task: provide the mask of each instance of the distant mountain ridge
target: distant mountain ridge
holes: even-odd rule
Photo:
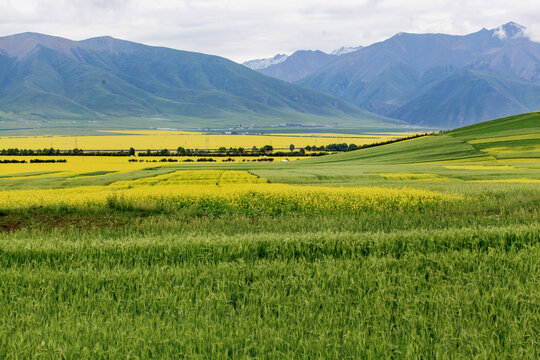
[[[382,124],[392,120],[365,111],[334,97],[262,75],[243,66],[220,57],[160,47],[153,47],[109,37],[101,37],[78,41],[34,33],[24,33],[0,38],[0,114],[14,119],[62,119],[83,120],[151,117],[181,120],[188,118],[202,127],[219,124],[277,124],[285,122],[305,122],[324,121],[332,124],[343,118],[352,123],[368,122]]]
[[[317,70],[333,62],[338,56],[327,54],[321,51],[311,51],[301,50],[294,53],[285,60],[277,64],[273,64],[263,69],[256,70],[261,73],[282,80],[290,82],[294,82],[303,78],[311,74]]]
[[[487,120],[540,109],[540,44],[529,39],[524,26],[511,22],[490,30],[485,29],[463,36],[440,34],[418,34],[400,33],[384,41],[341,55],[326,63],[320,63],[318,67],[307,61],[305,67],[298,59],[293,63],[287,60],[259,71],[271,76],[294,82],[300,85],[338,97],[374,113],[429,127],[454,128]],[[310,73],[304,76],[307,69]],[[296,69],[304,69],[303,73]]]
[[[303,78],[311,74],[317,70],[335,61],[341,56],[361,49],[363,47],[360,46],[356,47],[342,47],[333,51],[329,54],[319,50],[301,50],[295,51],[292,55],[278,54],[271,58],[257,59],[244,62],[243,65],[266,75],[282,80],[290,82],[294,82]]]

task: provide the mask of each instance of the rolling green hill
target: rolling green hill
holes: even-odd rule
[[[540,156],[540,150],[532,151],[534,146],[540,146],[540,112],[534,112],[485,122],[433,135],[383,146],[366,149],[325,158],[314,159],[313,162],[345,162],[343,161],[374,163],[403,164],[445,161],[502,159]],[[496,150],[503,147],[508,148],[501,152]],[[531,146],[530,150],[525,148]]]
[[[276,182],[343,185],[376,184],[384,184],[393,181],[381,178],[380,173],[434,174],[441,179],[460,181],[506,179],[540,179],[540,111],[485,122],[450,131],[401,142],[323,157],[307,159],[283,166],[279,170],[267,169],[256,171],[256,174]],[[419,181],[411,181],[409,185],[417,185]],[[522,169],[528,169],[526,174]]]

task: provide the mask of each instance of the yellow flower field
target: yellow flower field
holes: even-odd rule
[[[77,149],[103,151],[128,150],[131,146],[140,151],[166,149],[172,150],[181,147],[192,149],[217,149],[221,147],[243,147],[250,150],[253,146],[261,147],[265,145],[271,145],[277,149],[288,149],[290,144],[294,144],[297,148],[314,145],[319,146],[335,143],[354,143],[358,145],[368,144],[385,141],[409,135],[408,133],[389,135],[375,135],[311,134],[282,134],[260,135],[230,135],[195,133],[176,131],[117,131],[91,136],[46,136],[24,137],[0,137],[0,149],[16,148],[23,149],[34,149],[53,148],[63,150]]]
[[[423,173],[376,173],[380,176],[390,180],[394,180],[417,181],[451,181],[457,179],[453,179],[435,174]]]
[[[457,165],[453,166],[443,166],[448,169],[461,170],[522,170],[509,165]]]
[[[0,178],[4,177],[8,177],[12,179],[37,178],[59,176],[75,176],[95,172],[126,173],[147,168],[163,165],[160,160],[167,157],[139,157],[131,158],[127,157],[105,156],[36,156],[28,157],[6,156],[0,156],[0,160],[27,160],[26,164],[0,164]],[[185,164],[190,165],[198,165],[197,158],[189,158],[195,162],[183,163],[189,157],[173,157],[172,159],[180,161],[176,165],[181,166]],[[67,163],[28,163],[30,159],[53,160],[67,160]],[[253,160],[257,161],[258,157],[233,157],[234,163],[240,163]],[[216,163],[220,163],[225,161],[228,157],[215,157]],[[287,157],[288,162],[299,159],[298,157]],[[276,162],[282,161],[282,158],[275,158]],[[130,162],[129,159],[135,159],[137,162]]]
[[[52,156],[20,157],[10,156],[2,156],[0,160],[10,160],[12,159],[29,161],[30,159],[53,160],[57,160],[66,159],[67,163],[52,163],[0,164],[0,177],[19,175],[26,177],[30,174],[37,174],[32,177],[61,176],[72,175],[84,173],[101,171],[120,172],[128,172],[154,166],[150,163],[140,163],[138,162],[130,163],[128,157],[115,157],[111,156],[107,157],[79,156],[60,157]]]
[[[276,213],[294,211],[312,214],[333,211],[344,211],[355,213],[371,210],[380,210],[418,208],[463,200],[464,195],[439,193],[434,191],[407,188],[395,189],[372,187],[343,188],[316,186],[309,187],[280,184],[271,184],[245,171],[203,170],[199,171],[177,171],[170,174],[130,181],[117,182],[107,186],[88,186],[59,189],[8,190],[2,192],[0,199],[0,208],[21,208],[35,206],[65,205],[70,206],[108,206],[150,208],[158,206],[166,206],[187,208],[192,207],[200,207],[216,210],[247,211],[251,212]]]

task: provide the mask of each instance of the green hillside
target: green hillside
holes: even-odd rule
[[[380,173],[434,174],[440,179],[463,181],[525,179],[540,179],[540,161],[534,163],[534,159],[540,159],[540,111],[485,122],[454,130],[396,143],[330,156],[309,159],[282,166],[280,170],[267,169],[256,171],[257,174],[277,182],[346,185],[393,183],[391,179],[382,177]],[[411,178],[409,185],[418,185],[418,179]],[[523,169],[529,169],[525,177]],[[399,180],[408,180],[405,176]]]
[[[540,157],[540,150],[532,151],[540,145],[540,112],[534,112],[485,122],[433,135],[379,147],[375,147],[335,156],[331,158],[324,158],[316,159],[312,162],[340,162],[344,161],[397,164],[460,160],[473,160],[508,159],[526,157]],[[503,152],[496,150],[502,147],[507,147]]]

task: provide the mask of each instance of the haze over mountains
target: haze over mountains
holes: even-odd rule
[[[97,120],[151,117],[176,121],[175,125],[190,124],[200,127],[252,124],[265,125],[285,122],[314,123],[333,123],[344,121],[354,124],[384,124],[391,120],[368,112],[337,98],[260,74],[224,58],[196,53],[149,46],[107,37],[76,41],[34,33],[25,33],[12,36],[0,38],[0,118],[55,120],[60,119],[83,120]]]
[[[288,81],[341,98],[367,110],[414,124],[446,128],[453,128],[491,119],[540,109],[540,44],[529,39],[523,26],[513,23],[508,23],[495,29],[483,29],[475,33],[463,36],[439,34],[416,34],[400,33],[389,39],[339,56],[315,51],[299,51],[279,63],[256,70],[268,75]]]

